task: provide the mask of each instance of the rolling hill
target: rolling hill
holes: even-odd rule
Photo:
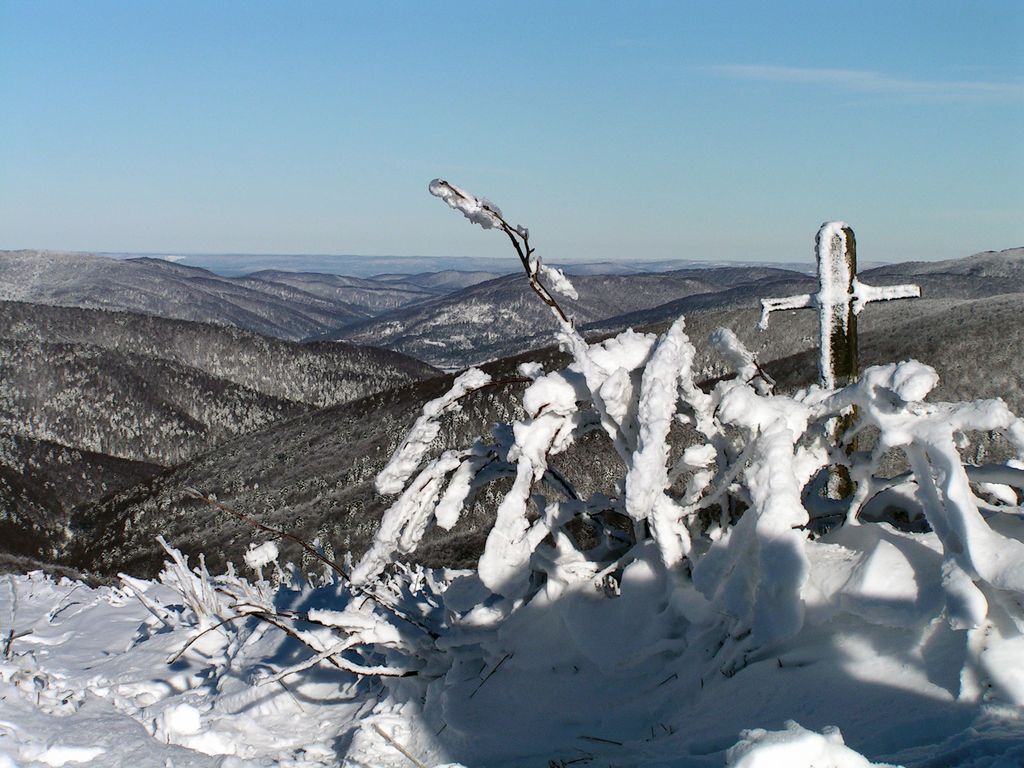
[[[120,310],[169,318],[233,326],[272,337],[297,340],[372,316],[385,310],[433,298],[450,290],[445,280],[431,286],[403,280],[376,280],[276,270],[227,277],[199,268],[157,258],[116,259],[88,254],[41,251],[1,251],[0,256],[0,299],[60,306]]]
[[[228,514],[189,497],[186,489],[193,487],[271,525],[320,542],[338,557],[347,550],[358,556],[366,546],[388,501],[373,494],[372,481],[427,400],[440,394],[452,381],[449,375],[325,409],[223,443],[218,450],[114,495],[99,505],[81,509],[72,524],[75,532],[68,564],[104,572],[127,566],[141,573],[154,572],[163,557],[153,538],[160,532],[187,551],[205,550],[220,567],[228,559],[238,560],[254,534],[251,529]],[[939,297],[872,305],[861,316],[861,362],[865,366],[913,357],[936,367],[942,379],[931,400],[952,400],[1002,396],[1015,411],[1024,413],[1024,384],[1013,354],[1024,344],[1024,292],[1012,292],[975,298]],[[744,303],[726,289],[720,309],[707,297],[704,306],[687,316],[687,330],[699,349],[697,367],[709,381],[725,372],[725,364],[706,346],[707,335],[719,325],[733,328],[785,390],[806,386],[816,380],[816,319],[812,311],[778,313],[766,333],[755,329],[759,311],[754,300]],[[451,565],[473,563],[492,519],[494,496],[482,496],[451,533],[434,530],[419,553],[426,563]],[[468,444],[494,423],[517,415],[506,388],[493,388],[468,397],[463,414],[447,420],[436,445],[440,449]],[[611,494],[614,457],[596,434],[558,457],[558,468],[587,492],[597,487]],[[484,365],[497,379],[512,376],[523,360],[541,360],[549,369],[566,362],[561,352],[549,348]],[[285,556],[301,560],[302,552],[285,543]],[[685,432],[676,433],[676,451],[685,446]],[[1019,256],[1004,254],[1011,262]]]
[[[359,399],[369,394],[435,375],[435,369],[393,352],[344,344],[304,344],[263,337],[239,329],[117,312],[37,305],[18,302],[0,302],[0,505],[0,522],[8,533],[0,540],[0,550],[45,559],[59,548],[71,509],[153,476],[157,472],[211,450],[225,440],[336,403]]]
[[[552,344],[558,327],[547,308],[537,300],[521,274],[514,274],[472,286],[437,299],[388,312],[371,319],[351,324],[324,336],[391,348],[450,371]],[[720,293],[727,290],[732,301],[750,301],[784,280],[795,285],[811,285],[808,278],[794,272],[771,268],[727,267],[683,270],[656,274],[582,276],[572,277],[580,299],[559,301],[568,313],[583,328],[607,329],[624,327],[618,320],[607,324],[597,322],[632,312],[638,313],[688,297],[705,296],[707,305],[718,306]]]

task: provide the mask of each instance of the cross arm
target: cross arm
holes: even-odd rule
[[[886,301],[907,298],[920,298],[922,289],[916,284],[908,284],[874,287],[861,282],[855,278],[853,282],[853,298],[852,307],[854,314],[859,314],[867,303],[878,301]]]
[[[762,314],[757,327],[762,331],[767,329],[770,313],[774,311],[792,310],[812,307],[815,306],[814,297],[810,294],[803,294],[782,298],[761,299]]]

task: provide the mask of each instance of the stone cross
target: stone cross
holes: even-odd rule
[[[877,301],[920,297],[921,291],[918,285],[903,285],[871,287],[856,278],[856,243],[853,231],[845,222],[825,222],[817,233],[816,248],[819,283],[819,293],[761,300],[762,312],[759,329],[766,330],[770,312],[815,307],[819,310],[820,351],[819,360],[819,382],[823,387],[832,389],[853,383],[858,377],[857,317],[867,303]]]

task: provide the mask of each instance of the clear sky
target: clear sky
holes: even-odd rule
[[[149,252],[351,253],[372,255],[503,256],[508,246],[499,235],[472,226],[427,194],[427,183],[438,175],[499,203],[510,221],[528,226],[540,253],[551,260],[615,258],[808,259],[820,222],[840,217],[855,227],[862,260],[945,259],[1024,243],[1024,1],[1008,2],[551,2],[140,2],[0,0],[0,247]]]

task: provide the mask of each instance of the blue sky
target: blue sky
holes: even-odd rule
[[[511,221],[529,226],[539,252],[551,260],[657,258],[808,260],[819,223],[839,217],[854,226],[863,260],[950,258],[1024,243],[1024,2],[733,3],[574,3],[72,2],[0,0],[0,247],[157,252],[337,253],[377,255],[503,256],[508,246],[499,235],[471,226],[426,193],[427,183],[438,175],[499,203]]]

